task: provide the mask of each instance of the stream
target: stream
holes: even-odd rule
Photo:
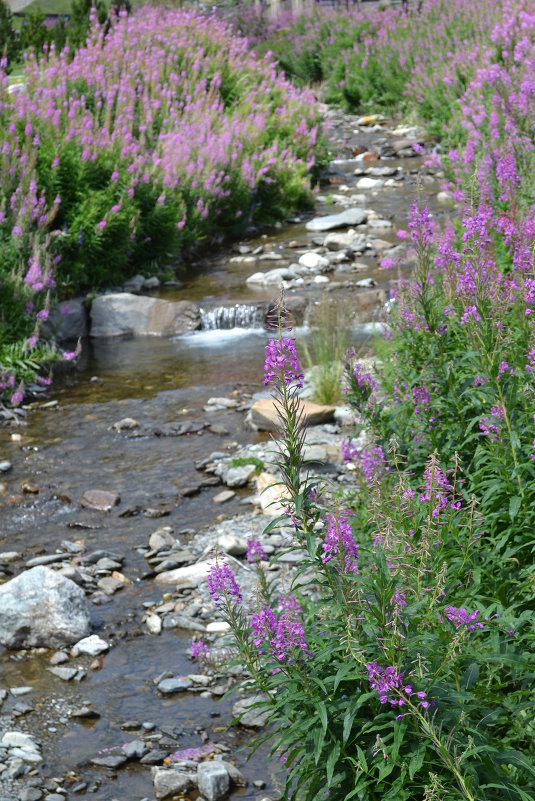
[[[142,735],[169,750],[201,746],[206,740],[223,744],[249,782],[247,787],[232,789],[232,798],[277,799],[282,776],[277,759],[261,747],[250,761],[239,747],[251,740],[252,731],[240,726],[229,728],[235,698],[221,698],[210,692],[158,693],[155,681],[164,672],[186,676],[197,669],[188,656],[192,632],[169,627],[155,637],[142,621],[146,609],[161,602],[168,588],[155,584],[143,555],[152,532],[168,525],[184,548],[194,543],[198,533],[250,510],[251,488],[242,488],[224,505],[212,500],[225,488],[194,468],[214,451],[230,452],[244,445],[265,443],[269,436],[246,427],[243,414],[262,387],[262,370],[266,337],[258,303],[275,299],[278,287],[246,283],[252,273],[279,267],[278,260],[261,259],[268,253],[280,255],[285,265],[307,250],[323,252],[320,236],[305,229],[309,214],[234,244],[216,248],[189,266],[179,286],[161,289],[161,299],[195,301],[201,307],[202,327],[198,332],[176,338],[89,339],[75,368],[59,373],[52,388],[29,408],[23,422],[0,427],[0,461],[9,460],[13,469],[0,476],[0,552],[18,552],[21,558],[3,566],[4,581],[20,573],[29,559],[65,550],[65,541],[88,552],[100,549],[122,555],[120,573],[128,579],[124,589],[91,604],[92,630],[112,646],[96,666],[90,658],[77,662],[88,672],[82,681],[64,681],[49,672],[51,650],[12,652],[0,647],[0,687],[9,691],[0,711],[0,734],[8,729],[28,732],[40,742],[44,761],[26,775],[9,779],[0,772],[1,801],[32,801],[39,798],[93,798],[97,801],[138,801],[155,798],[150,767],[135,760],[116,770],[91,764],[90,759]],[[372,210],[393,226],[357,228],[383,243],[354,258],[359,269],[337,265],[328,282],[289,288],[288,297],[304,297],[304,316],[296,330],[297,341],[309,338],[315,303],[328,296],[350,313],[354,345],[366,343],[398,269],[383,269],[379,263],[389,248],[400,244],[395,231],[406,228],[410,205],[421,191],[436,218],[447,212],[437,200],[441,178],[410,152],[410,142],[422,142],[428,152],[434,147],[413,129],[394,133],[397,122],[381,121],[376,124],[337,112],[329,112],[331,143],[336,159],[322,182],[314,215],[343,212],[343,197],[365,195],[365,203],[346,203]],[[80,507],[84,492],[100,488],[120,495],[120,503],[107,513]],[[138,422],[143,437],[115,430],[111,426],[128,417]],[[206,405],[211,397],[237,399],[236,405],[211,412]],[[169,435],[169,426],[190,421],[203,424],[184,435]],[[71,713],[84,706],[96,711],[98,718],[76,718]],[[358,188],[362,176],[380,181],[370,188]],[[347,286],[363,279],[372,279],[367,287]],[[403,139],[410,140],[407,148],[392,149]],[[25,694],[12,694],[12,688],[32,688]]]

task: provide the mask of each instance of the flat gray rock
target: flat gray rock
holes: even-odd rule
[[[197,770],[197,778],[198,788],[202,796],[209,801],[217,801],[229,791],[230,781],[229,775],[223,764],[219,762],[205,762],[199,764]]]
[[[350,208],[340,213],[312,219],[306,225],[307,230],[313,232],[323,232],[333,230],[344,227],[349,227],[362,224],[367,221],[368,215],[365,209],[359,208]]]
[[[199,307],[188,301],[180,301],[174,302],[146,296],[140,296],[128,293],[115,293],[96,297],[92,304],[90,336],[95,337],[128,336],[174,336],[191,332],[199,328],[201,323]]]

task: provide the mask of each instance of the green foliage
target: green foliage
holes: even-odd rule
[[[260,474],[264,469],[264,462],[260,459],[256,457],[236,457],[231,460],[230,465],[232,468],[253,465],[255,466],[255,473]]]
[[[90,28],[90,17],[92,8],[95,8],[97,18],[99,23],[102,24],[106,21],[108,14],[106,4],[101,0],[72,0],[68,26],[67,29],[67,37],[69,45],[74,51],[85,44]]]
[[[38,7],[34,10],[30,10],[25,14],[20,32],[20,44],[23,51],[32,50],[37,56],[42,53],[44,44],[51,38],[45,24],[45,17],[42,11]]]
[[[310,347],[305,346],[305,355],[312,374],[313,398],[317,403],[331,405],[339,403],[342,396],[342,379],[344,371],[344,358],[349,342],[349,324],[347,310],[339,304],[327,301],[321,301],[315,309],[311,322],[312,326],[311,342]]]
[[[5,0],[0,0],[0,57],[6,56],[8,63],[8,68],[12,66],[13,62],[17,59],[20,49],[13,23],[13,18],[10,10]]]

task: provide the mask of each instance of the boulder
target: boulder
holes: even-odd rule
[[[314,251],[308,251],[299,257],[299,265],[313,271],[321,271],[329,268],[330,264],[328,259]]]
[[[56,647],[76,642],[89,634],[90,626],[89,606],[83,590],[71,580],[44,566],[38,566],[24,572],[0,587],[0,643],[9,648],[43,647]]]
[[[67,301],[60,302],[51,308],[48,319],[43,327],[43,333],[45,337],[52,338],[59,342],[70,340],[75,340],[87,336],[89,328],[89,317],[86,303],[84,298],[74,298]]]
[[[239,722],[244,726],[255,728],[261,728],[268,722],[270,715],[270,710],[260,704],[268,700],[266,695],[256,694],[238,701],[232,706],[232,712],[235,717],[239,717]]]
[[[324,240],[324,246],[332,251],[350,250],[354,253],[363,253],[366,249],[368,242],[368,237],[351,229],[345,233],[329,233]]]
[[[275,432],[279,430],[280,424],[277,405],[274,399],[270,398],[256,401],[251,408],[250,413],[250,422],[253,428],[258,430]],[[309,426],[332,422],[334,415],[334,411],[335,407],[316,404],[309,401],[301,401],[302,415],[303,424]]]
[[[349,227],[363,224],[367,221],[368,215],[367,210],[360,208],[350,208],[340,213],[312,219],[306,225],[307,230],[313,232],[322,232],[344,227]]]
[[[197,769],[197,782],[199,791],[203,797],[209,801],[217,801],[221,798],[228,792],[230,784],[230,780],[228,772],[222,763],[213,761],[200,763]]]
[[[188,301],[180,301],[174,302],[146,296],[140,296],[128,293],[115,293],[97,297],[93,302],[91,309],[91,329],[90,333],[92,337],[135,336],[151,335],[158,336],[173,336],[192,332],[200,327],[200,312],[197,305]]]

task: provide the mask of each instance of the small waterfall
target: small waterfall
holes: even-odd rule
[[[264,312],[261,306],[250,304],[236,304],[232,306],[216,306],[208,309],[200,308],[201,320],[201,330],[228,330],[236,328],[245,329],[256,329],[264,327]]]

